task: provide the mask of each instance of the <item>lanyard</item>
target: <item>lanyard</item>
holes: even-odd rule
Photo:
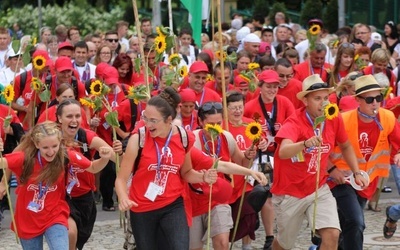
[[[88,63],[85,63],[86,67],[85,65],[85,70],[84,70],[82,75],[81,77],[81,81],[85,82],[89,79],[90,75],[90,68]],[[78,69],[78,67],[74,61],[74,68],[78,70],[77,67]]]
[[[43,187],[42,189],[42,182],[40,182],[39,185],[39,195],[38,199],[41,199],[46,192],[47,192],[48,186],[49,185],[45,185],[44,189]],[[39,150],[37,154],[38,158],[38,161],[40,165],[41,169],[43,169],[43,165],[42,163],[40,151]]]
[[[261,95],[259,95],[259,103],[261,108],[266,122],[265,123],[268,127],[268,129],[271,135],[274,136],[276,135],[275,127],[275,123],[277,119],[277,111],[276,113],[277,107],[277,102],[276,97],[274,98],[273,103],[271,117],[268,114],[266,110],[264,102],[262,100]]]
[[[321,78],[322,76],[322,75],[324,68],[324,64],[321,68],[320,73],[319,74]],[[316,73],[314,73],[314,68],[312,66],[310,62],[310,66],[312,74],[312,75]]]
[[[190,130],[193,130],[193,126],[194,118],[193,114],[191,114],[191,119],[190,123],[189,127],[190,125]]]
[[[205,149],[207,154],[215,158],[218,158],[221,150],[221,139],[219,135],[217,138],[217,149],[215,153],[216,154],[212,154],[207,142],[207,140],[203,132],[202,134],[202,138],[204,146]]]
[[[114,92],[116,92],[115,89],[114,89],[112,94],[109,94],[107,97],[108,103],[109,101],[109,99],[110,95],[114,95],[114,101],[111,103],[111,107],[114,108],[118,106],[117,103],[117,93]]]
[[[320,126],[320,128],[318,128],[314,129],[314,134],[317,136],[322,136],[322,133],[324,129],[325,123],[325,121],[323,121]],[[308,113],[307,111],[306,113],[306,117],[312,127],[314,127],[314,123],[312,119]],[[314,149],[314,145],[313,147],[308,148],[307,147],[306,152],[309,152]]]
[[[359,107],[357,110],[358,114],[359,114],[363,117],[365,118],[374,120],[374,121],[378,126],[381,132],[383,129],[383,128],[380,122],[376,116],[371,116],[364,113],[360,111]]]
[[[199,103],[199,107],[202,105],[205,94],[206,89],[204,88],[203,87],[202,95]]]
[[[162,161],[161,157],[159,147],[156,141],[153,139],[156,148],[157,164],[157,170],[156,168],[157,175],[157,179],[160,180],[160,175],[161,159]],[[167,137],[167,139],[163,147],[162,153],[163,155],[164,158],[165,156],[164,154],[168,153],[168,148],[172,135],[172,127]]]

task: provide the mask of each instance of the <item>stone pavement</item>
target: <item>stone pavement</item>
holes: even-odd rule
[[[99,218],[96,222],[92,236],[84,249],[91,250],[116,249],[123,249],[122,247],[124,239],[123,229],[120,228],[119,221],[119,212],[106,212],[100,211],[100,206],[98,206],[99,213]],[[366,225],[364,250],[400,249],[400,230],[389,240],[384,239],[382,232],[383,224],[385,220],[384,208],[389,205],[400,202],[398,198],[392,199],[381,199],[380,206],[382,208],[382,212],[374,212],[365,210]],[[22,249],[20,245],[16,244],[15,238],[13,232],[9,229],[10,221],[9,211],[5,211],[5,219],[2,224],[2,229],[0,232],[0,249],[9,250]],[[310,230],[304,221],[302,229],[297,239],[295,250],[307,250],[310,245]],[[256,240],[252,243],[253,249],[262,249],[265,235],[262,227],[256,233]],[[241,250],[241,243],[237,242],[234,247],[234,249]],[[45,249],[48,249],[47,245],[45,243]]]

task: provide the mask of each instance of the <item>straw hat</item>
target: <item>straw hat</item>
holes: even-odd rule
[[[373,75],[367,75],[359,77],[354,81],[355,85],[355,96],[357,96],[367,92],[378,90],[381,91],[385,89],[380,86]]]
[[[298,93],[296,95],[299,100],[302,100],[304,96],[305,96],[310,93],[313,92],[321,90],[329,90],[330,94],[334,89],[335,88],[331,87],[320,78],[319,74],[309,75],[306,79],[305,78],[302,84],[302,91]]]

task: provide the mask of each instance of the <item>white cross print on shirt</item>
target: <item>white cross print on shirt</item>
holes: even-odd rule
[[[306,149],[306,153],[311,154],[311,156],[308,166],[307,172],[311,174],[315,174],[317,170],[318,151],[318,149],[317,147],[313,147],[313,148]],[[330,144],[322,144],[321,147],[321,154],[330,152]]]
[[[156,171],[155,177],[154,180],[154,184],[159,185],[157,186],[161,187],[159,192],[158,195],[162,195],[164,193],[168,177],[170,173],[177,174],[177,173],[179,169],[179,165],[173,163],[173,156],[169,147],[168,146],[166,152],[164,152],[164,148],[163,146],[161,156],[161,161],[159,173],[159,177],[157,171],[157,164],[150,164],[148,168],[149,171]]]
[[[33,201],[32,199],[32,201],[39,205],[37,212],[38,212],[42,211],[45,205],[44,202],[47,195],[47,193],[57,190],[57,185],[52,186],[47,188],[46,192],[39,198],[40,192],[39,185],[31,184],[30,184],[27,189],[29,191],[34,191]],[[44,189],[44,187],[41,188]]]
[[[77,173],[81,173],[86,171],[85,170],[78,167],[75,167],[72,165],[69,166],[70,171],[68,171],[68,183],[70,183],[75,180],[76,181],[75,185],[76,187],[80,187],[79,177],[78,179],[77,174]]]

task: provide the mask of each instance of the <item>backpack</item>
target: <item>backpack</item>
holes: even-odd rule
[[[145,126],[138,128],[139,143],[138,141],[139,147],[138,151],[137,156],[134,163],[134,167],[132,173],[133,174],[137,171],[140,160],[140,156],[142,155],[142,151],[144,146],[145,140],[146,127]],[[185,149],[185,152],[188,152],[188,136],[187,132],[184,128],[180,126],[176,126],[180,135],[182,144],[184,149]],[[130,138],[132,134],[130,134],[130,135],[123,139],[122,143],[123,149],[124,153],[125,152],[129,139]]]

